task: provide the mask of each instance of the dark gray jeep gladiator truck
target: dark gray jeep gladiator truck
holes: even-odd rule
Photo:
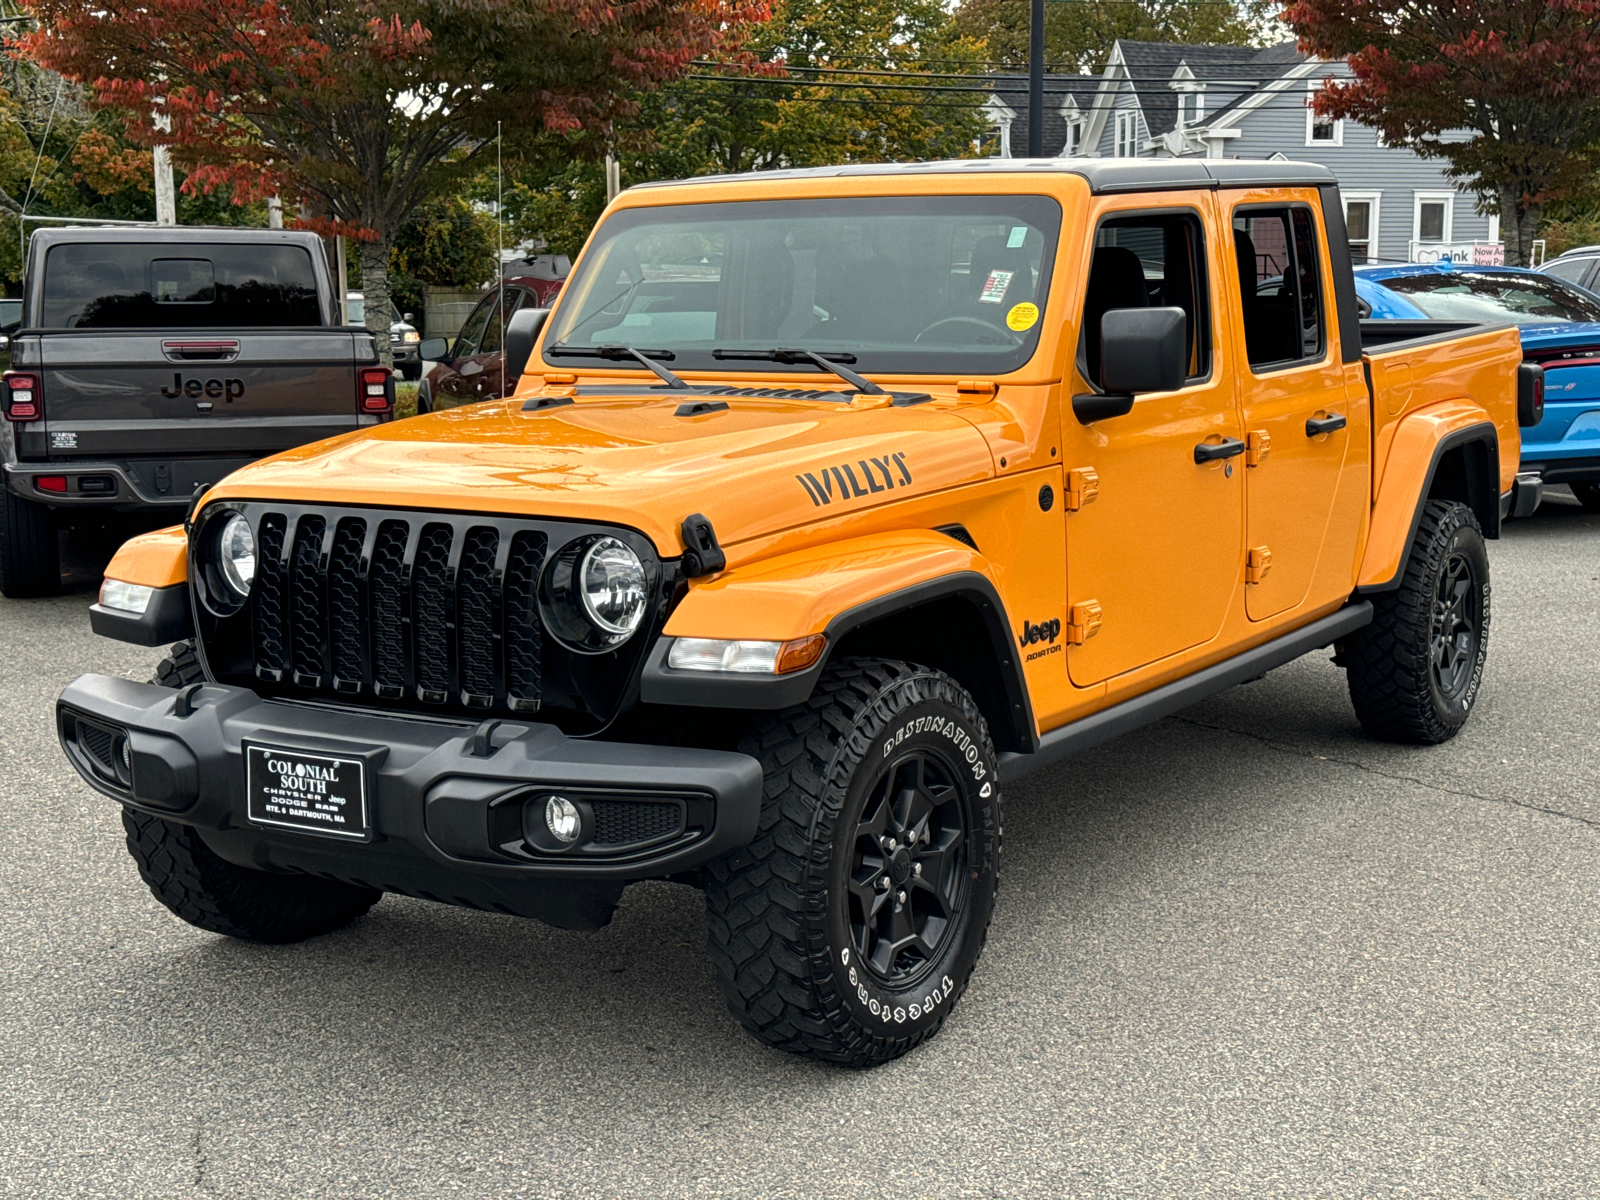
[[[369,331],[340,324],[337,300],[320,239],[310,232],[212,228],[132,229],[66,228],[35,233],[30,244],[20,327],[11,337],[11,362],[0,390],[0,464],[5,506],[0,518],[0,592],[9,598],[46,594],[60,587],[59,529],[92,521],[153,527],[179,521],[196,490],[261,457],[393,419],[393,382]]]

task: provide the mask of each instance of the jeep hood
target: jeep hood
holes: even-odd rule
[[[709,517],[724,545],[991,476],[992,455],[978,429],[942,404],[893,407],[885,400],[859,397],[851,404],[733,397],[725,408],[696,415],[676,415],[683,404],[719,404],[715,397],[686,393],[672,396],[579,399],[573,403],[524,412],[522,399],[485,403],[375,427],[268,458],[230,475],[209,497],[416,508],[575,519],[623,524],[644,532],[667,558],[680,553],[679,524],[696,511]]]

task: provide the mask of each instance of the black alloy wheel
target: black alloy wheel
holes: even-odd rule
[[[966,827],[954,768],[935,752],[917,749],[888,764],[872,787],[853,842],[848,880],[850,938],[856,958],[882,983],[895,987],[913,986],[933,966],[958,920],[966,897]]]
[[[1470,682],[1477,659],[1481,619],[1480,590],[1474,567],[1465,554],[1457,552],[1451,555],[1441,573],[1430,626],[1430,647],[1434,680],[1442,695],[1453,700],[1458,699]]]

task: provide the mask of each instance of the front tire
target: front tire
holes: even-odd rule
[[[755,841],[707,869],[708,943],[731,1010],[750,1033],[771,1046],[833,1062],[866,1067],[896,1058],[936,1033],[965,988],[984,944],[995,898],[1001,845],[1001,805],[995,753],[985,722],[967,691],[942,672],[893,661],[852,658],[827,669],[808,703],[776,714],[759,725],[741,747],[763,762],[766,788]]]
[[[1344,653],[1351,699],[1364,730],[1375,739],[1437,745],[1453,737],[1466,722],[1481,685],[1487,655],[1491,608],[1489,565],[1481,529],[1472,511],[1461,503],[1434,500],[1426,504],[1398,589],[1374,596],[1374,621],[1346,641]]]
[[[0,489],[0,593],[9,598],[26,598],[56,594],[61,585],[59,541],[56,526],[49,509]]]
[[[377,891],[308,876],[270,873],[240,867],[222,858],[208,847],[196,829],[124,806],[123,819],[128,849],[154,896],[178,917],[199,928],[244,940],[275,944],[296,942],[338,929],[364,914],[383,894]],[[176,688],[205,680],[193,640],[176,643],[157,667],[154,684]]]

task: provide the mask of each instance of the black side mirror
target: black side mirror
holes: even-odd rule
[[[419,348],[419,355],[422,360],[435,362],[448,360],[449,355],[449,341],[445,338],[431,338],[421,342]]]
[[[550,312],[543,308],[522,308],[512,315],[505,332],[504,372],[507,380],[519,377],[524,371]]]
[[[1181,389],[1187,375],[1188,353],[1185,310],[1177,307],[1111,309],[1101,319],[1101,383],[1106,392],[1073,396],[1074,412],[1081,424],[1128,414],[1137,394]]]

